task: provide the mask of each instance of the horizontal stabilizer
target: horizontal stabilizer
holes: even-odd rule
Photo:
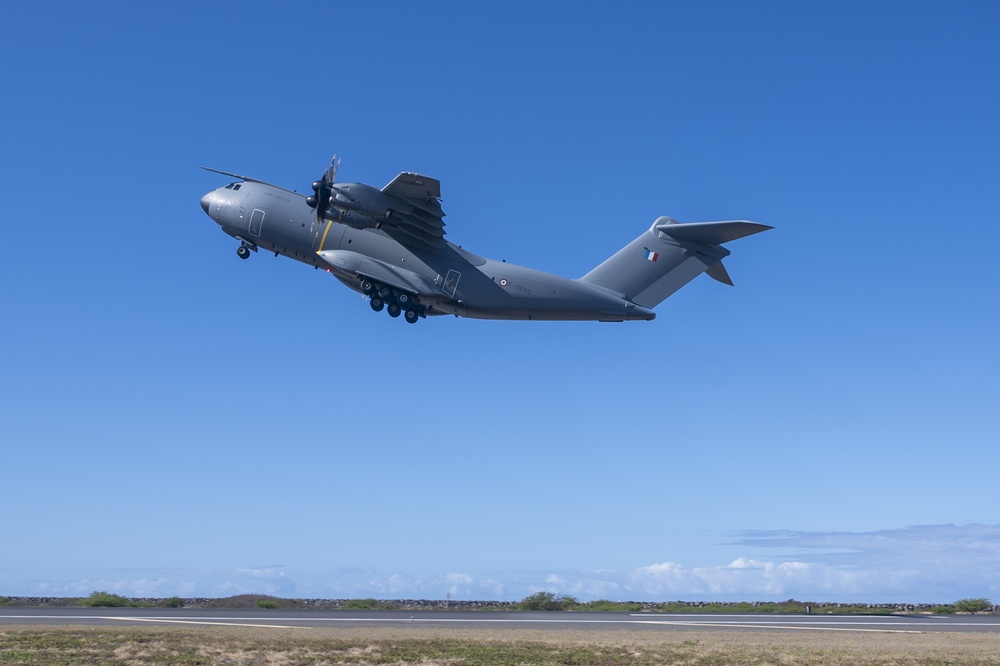
[[[717,245],[771,229],[771,226],[743,220],[712,222],[704,222],[680,224],[668,217],[661,217],[654,224],[654,228],[659,232],[678,240]]]

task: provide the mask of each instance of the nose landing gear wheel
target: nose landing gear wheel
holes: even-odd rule
[[[378,312],[382,311],[385,305],[383,301],[377,297],[373,297],[370,301],[370,306],[374,311]]]
[[[395,303],[390,303],[387,308],[387,312],[391,317],[395,318],[399,316],[401,312],[401,309],[399,305]]]
[[[237,254],[241,259],[245,259],[249,258],[250,254],[250,249],[245,245],[240,245],[237,249]]]
[[[407,309],[404,314],[404,318],[406,322],[412,324],[417,322],[419,315],[413,310]]]

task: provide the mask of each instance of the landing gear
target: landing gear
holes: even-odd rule
[[[386,309],[390,317],[397,318],[402,314],[406,322],[411,324],[416,323],[423,315],[424,310],[412,294],[395,290],[388,286],[360,276],[360,290],[370,298],[369,303],[372,310],[379,312]]]
[[[237,249],[237,255],[242,259],[248,259],[250,255],[250,248],[245,244],[241,244]]]

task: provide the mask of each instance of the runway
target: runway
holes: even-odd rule
[[[969,615],[935,616],[914,615],[870,616],[715,614],[595,613],[583,612],[401,611],[315,611],[104,608],[15,608],[0,608],[0,625],[123,626],[127,625],[280,627],[284,628],[387,627],[450,627],[516,631],[528,629],[619,630],[639,631],[730,630],[854,632],[864,633],[1000,633],[1000,616],[975,616]]]

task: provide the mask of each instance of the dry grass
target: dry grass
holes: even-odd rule
[[[1000,664],[1000,636],[993,634],[949,633],[902,634],[841,632],[730,630],[709,632],[695,629],[602,631],[489,630],[424,627],[361,628],[251,628],[229,627],[64,627],[8,626],[0,628],[0,664],[35,666],[90,664],[125,665],[170,664],[223,664],[229,666],[276,666],[340,664],[453,665],[594,664],[599,666],[673,664],[689,666],[821,664],[835,666],[877,666],[931,664]]]

